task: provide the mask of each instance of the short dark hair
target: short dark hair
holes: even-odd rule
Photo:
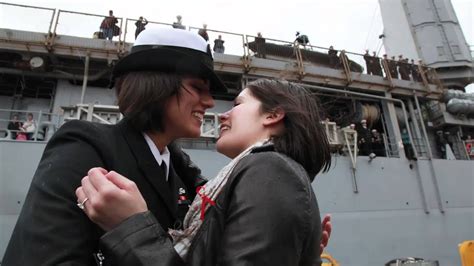
[[[163,123],[163,118],[165,114],[165,103],[170,97],[177,94],[182,86],[182,76],[176,74],[147,71],[141,71],[137,72],[131,72],[117,78],[115,84],[117,98],[119,109],[128,121],[139,131],[163,131],[165,126]]]
[[[285,113],[284,121],[285,129],[283,134],[272,138],[275,146],[275,150],[285,154],[301,164],[307,172],[311,181],[321,170],[327,171],[331,164],[331,158],[329,142],[325,130],[320,121],[318,103],[318,98],[304,87],[282,80],[259,79],[248,84],[247,87],[250,91],[261,103],[262,112],[271,112],[280,107]]]

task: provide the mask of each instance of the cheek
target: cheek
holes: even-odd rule
[[[164,108],[167,115],[168,116],[173,113],[176,112],[177,108],[178,108],[178,104],[176,96],[174,96],[170,98],[165,102],[165,108]]]
[[[168,108],[166,110],[166,120],[170,122],[175,120],[177,114],[179,110],[178,109],[176,106],[168,106]]]
[[[170,105],[169,112],[170,110],[169,116],[171,116],[175,119],[181,120],[187,112],[189,104],[188,102],[184,101],[184,99],[180,99],[180,101],[176,101],[171,107]]]

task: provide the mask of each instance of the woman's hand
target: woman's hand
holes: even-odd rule
[[[119,174],[113,171],[108,172],[107,170],[97,167],[89,170],[88,175],[83,178],[81,182],[82,186],[76,189],[76,195],[79,203],[83,203],[83,209],[86,214],[93,222],[97,224],[106,231],[108,231],[114,228],[126,219],[135,214],[147,211],[148,209],[146,203],[134,182]]]
[[[322,224],[322,236],[320,248],[320,254],[322,254],[325,248],[328,244],[332,229],[331,222],[330,223],[331,217],[328,213],[323,219]]]

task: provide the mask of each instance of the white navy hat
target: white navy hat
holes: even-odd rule
[[[141,32],[138,36],[129,54],[117,62],[112,72],[112,80],[124,74],[134,71],[158,71],[167,73],[188,74],[204,78],[209,79],[211,91],[218,92],[227,92],[226,87],[218,77],[214,71],[213,60],[212,54],[208,45],[201,36],[195,33],[179,29],[169,28],[152,28],[150,27]]]

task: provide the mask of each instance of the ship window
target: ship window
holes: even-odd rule
[[[443,56],[445,54],[444,49],[444,47],[442,46],[437,46],[438,56]]]
[[[461,54],[461,53],[460,49],[458,45],[452,45],[451,47],[452,49],[454,54]]]

